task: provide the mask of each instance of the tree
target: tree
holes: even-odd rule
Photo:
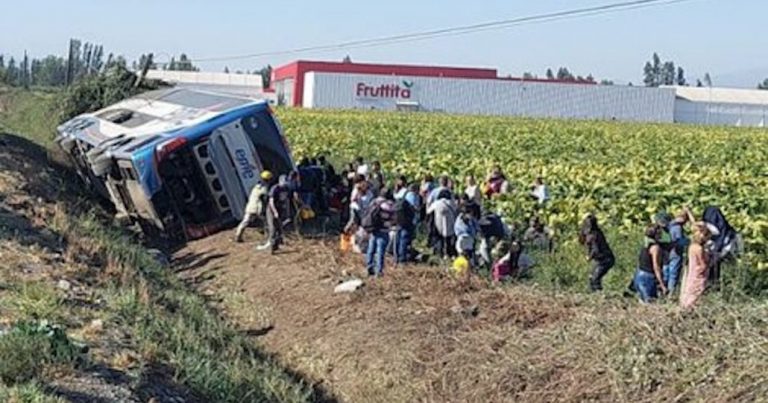
[[[662,60],[658,53],[654,52],[651,60],[646,62],[643,68],[643,82],[646,87],[657,87],[661,85],[685,85],[684,70],[680,67],[676,68],[675,64],[672,60],[662,61]]]
[[[116,68],[122,68],[127,69],[127,62],[125,58],[121,55],[115,56],[111,53],[110,53],[106,62],[103,68],[103,72],[107,72]],[[153,67],[156,68],[156,65]]]
[[[646,62],[644,69],[644,77],[643,81],[646,87],[654,87],[658,86],[656,75],[655,76],[651,62]]]
[[[141,54],[138,60],[139,61],[134,61],[132,65],[133,69],[133,70],[138,71],[143,68],[147,62],[150,56],[149,54]],[[154,62],[150,63],[149,69],[157,69],[157,64],[153,61]],[[171,62],[175,64],[175,61],[172,57]],[[111,58],[111,53],[110,56]]]
[[[554,80],[555,78],[554,74],[551,68],[547,68],[546,73],[546,78],[549,80]]]
[[[558,80],[567,81],[575,81],[575,78],[568,69],[564,67],[560,67],[557,72],[557,76],[556,76]]]
[[[66,84],[66,63],[64,59],[60,57],[50,55],[41,60],[33,60],[32,71],[33,81],[36,85],[53,86],[60,86]],[[37,63],[37,69],[35,66]]]
[[[644,74],[643,83],[648,87],[657,87],[663,83],[663,76],[662,72],[663,68],[660,56],[654,51],[651,61],[646,62],[643,70]]]
[[[604,79],[600,81],[600,85],[614,85],[614,82],[611,80]]]
[[[665,61],[663,65],[661,72],[661,81],[660,79],[662,85],[674,85],[676,78],[676,70],[674,62],[670,61]]]
[[[178,61],[172,56],[170,62],[166,65],[165,69],[171,71],[199,71],[199,68],[193,65],[192,61],[188,57],[185,53],[181,53],[179,57]],[[139,65],[143,65],[140,59]]]
[[[89,61],[88,70],[91,74],[95,74],[99,73],[102,69],[104,64],[103,58],[104,54],[103,45],[98,45],[94,47],[91,57]]]
[[[351,58],[349,55],[347,55],[343,58],[342,62],[345,63],[352,63],[352,59]]]
[[[697,79],[696,83],[696,87],[703,87],[703,84],[701,80],[699,79]]]
[[[712,87],[713,84],[712,81],[710,74],[707,72],[704,77],[703,81],[706,86],[708,87]]]
[[[199,69],[193,65],[191,60],[188,58],[186,54],[182,53],[179,58],[178,66],[178,70],[183,71],[199,71]]]
[[[655,51],[652,57],[652,70],[654,75],[656,79],[657,85],[661,82],[662,72],[661,58],[660,57]]]
[[[260,74],[262,78],[262,84],[263,88],[271,88],[271,81],[272,73],[273,69],[271,65],[267,65],[258,71],[258,74]]]
[[[685,73],[683,68],[678,66],[677,70],[676,85],[681,86],[687,86],[687,82],[685,78]]]
[[[67,61],[67,65],[66,84],[68,85],[74,82],[77,78],[80,64],[80,54],[81,42],[76,39],[70,39],[69,49]]]
[[[768,90],[768,78],[766,78],[763,82],[758,84],[757,88],[761,90]]]
[[[26,50],[24,53],[23,61],[21,65],[21,69],[20,80],[23,87],[28,89],[30,85],[30,77],[29,73],[30,69],[30,64],[28,56]]]
[[[231,73],[230,72],[229,68],[226,66],[225,65],[223,72],[227,74]]]
[[[523,79],[526,80],[533,80],[538,78],[533,74],[530,72],[525,72],[523,75]]]
[[[16,65],[16,60],[12,57],[10,57],[5,72],[6,79],[5,83],[12,86],[17,84],[18,82],[19,69]]]

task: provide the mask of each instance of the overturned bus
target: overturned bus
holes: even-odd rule
[[[145,93],[97,111],[79,116],[58,127],[56,141],[70,157],[79,175],[90,189],[110,201],[119,215],[139,224],[147,235],[177,243],[211,234],[242,218],[249,193],[258,180],[261,170],[268,170],[276,174],[285,174],[295,168],[291,153],[279,123],[266,102],[226,95],[185,89],[167,89]]]

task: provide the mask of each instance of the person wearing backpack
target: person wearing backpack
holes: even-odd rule
[[[397,264],[406,264],[409,260],[410,254],[416,222],[416,206],[404,196],[397,199],[394,205],[396,230],[395,243],[395,255]]]
[[[389,243],[389,230],[394,226],[395,216],[395,209],[390,190],[386,188],[382,188],[377,198],[373,200],[363,216],[361,223],[362,227],[369,234],[369,239],[366,257],[366,265],[369,276],[375,276],[379,277],[383,275],[386,251]]]
[[[265,207],[268,201],[269,189],[270,182],[272,181],[272,175],[270,171],[265,170],[260,173],[261,180],[252,188],[246,205],[244,217],[237,227],[236,232],[235,241],[239,243],[243,241],[242,237],[245,230],[251,222],[258,218],[263,220],[265,216]]]

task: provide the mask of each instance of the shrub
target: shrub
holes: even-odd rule
[[[77,359],[83,348],[72,342],[61,327],[50,324],[46,321],[18,322],[10,331],[0,337],[0,360],[3,364],[0,368],[0,380],[7,384],[12,384],[28,381],[39,377],[47,364],[72,365]]]
[[[4,383],[10,385],[17,383],[24,382],[37,378],[40,374],[49,357],[50,344],[44,335],[30,335],[12,331],[0,337],[0,371],[0,379]]]

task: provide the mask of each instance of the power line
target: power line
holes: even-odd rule
[[[333,44],[304,47],[278,51],[273,51],[239,55],[192,59],[193,63],[236,60],[270,56],[274,56],[323,51],[381,46],[451,36],[463,35],[478,32],[499,29],[503,29],[527,24],[542,23],[565,19],[591,16],[613,12],[681,3],[694,0],[634,0],[589,7],[541,14],[455,27],[445,28],[427,31],[350,41]]]

